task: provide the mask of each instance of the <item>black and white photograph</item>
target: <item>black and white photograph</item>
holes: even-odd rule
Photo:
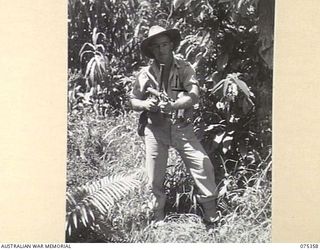
[[[68,24],[67,118],[66,208],[65,241],[69,243],[271,243],[272,215],[272,139],[275,0],[68,0]]]

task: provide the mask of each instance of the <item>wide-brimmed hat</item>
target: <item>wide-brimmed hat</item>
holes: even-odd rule
[[[173,48],[175,49],[179,46],[181,38],[180,33],[178,29],[169,29],[167,30],[160,26],[156,25],[151,27],[150,27],[149,31],[148,36],[145,40],[142,41],[141,46],[141,50],[144,55],[150,58],[154,58],[154,57],[149,48],[150,42],[156,37],[160,35],[167,35],[173,43]]]

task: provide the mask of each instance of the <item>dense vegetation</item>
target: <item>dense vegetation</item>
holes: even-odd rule
[[[273,30],[274,1],[264,0],[154,0],[148,1],[126,0],[69,0],[68,8],[69,24],[68,135],[67,199],[66,240],[72,242],[264,242],[270,242],[271,220],[271,134]],[[201,87],[201,100],[194,117],[194,126],[197,133],[214,164],[219,188],[218,206],[223,218],[217,228],[207,230],[201,222],[202,211],[193,196],[194,190],[193,182],[176,152],[171,150],[165,185],[168,196],[166,224],[157,228],[151,223],[150,192],[145,188],[144,157],[143,143],[136,132],[138,114],[129,110],[127,100],[135,75],[140,67],[148,63],[148,59],[142,56],[139,50],[140,43],[146,36],[149,26],[159,24],[168,28],[179,28],[183,39],[176,52],[190,61],[195,68]]]

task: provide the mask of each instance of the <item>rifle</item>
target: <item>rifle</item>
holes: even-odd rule
[[[174,100],[172,98],[168,97],[168,95],[161,91],[159,91],[151,87],[149,87],[145,90],[149,93],[156,97],[161,101],[167,102],[171,101],[172,103]]]
[[[151,87],[149,87],[147,88],[147,92],[148,92],[159,99],[160,101],[169,102],[174,102],[174,100],[172,98],[168,97],[168,95],[163,92],[157,90]],[[184,118],[184,109],[178,109],[177,112],[172,114],[172,118]]]
[[[148,111],[144,110],[140,115],[138,125],[138,135],[140,136],[144,136],[144,130],[148,122]],[[157,98],[161,101],[168,102],[168,101],[172,101],[174,100],[170,98],[163,92],[161,92],[151,87],[149,87],[145,90],[149,93]]]
[[[147,87],[146,91],[157,98],[161,101],[168,102],[174,102],[173,98],[168,97],[168,95],[162,91],[163,82],[164,64],[160,64],[160,84],[158,84],[158,83],[154,77],[148,71],[147,73],[148,77],[157,85],[160,87],[160,91],[157,90],[151,87]],[[148,111],[143,111],[140,115],[139,119],[138,128],[138,135],[140,136],[144,136],[144,130],[148,122]],[[183,118],[184,116],[184,110],[180,108],[177,112],[176,116],[178,116],[175,118]],[[177,85],[176,88],[175,88],[171,90],[176,91],[187,92],[183,89],[177,88]]]

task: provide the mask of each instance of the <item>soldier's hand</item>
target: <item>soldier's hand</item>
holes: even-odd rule
[[[145,109],[152,112],[155,112],[159,110],[158,103],[159,102],[155,99],[148,99],[143,102],[145,102],[144,105]]]
[[[159,105],[161,112],[165,113],[169,113],[173,111],[173,103],[169,101],[170,102],[160,101]]]

